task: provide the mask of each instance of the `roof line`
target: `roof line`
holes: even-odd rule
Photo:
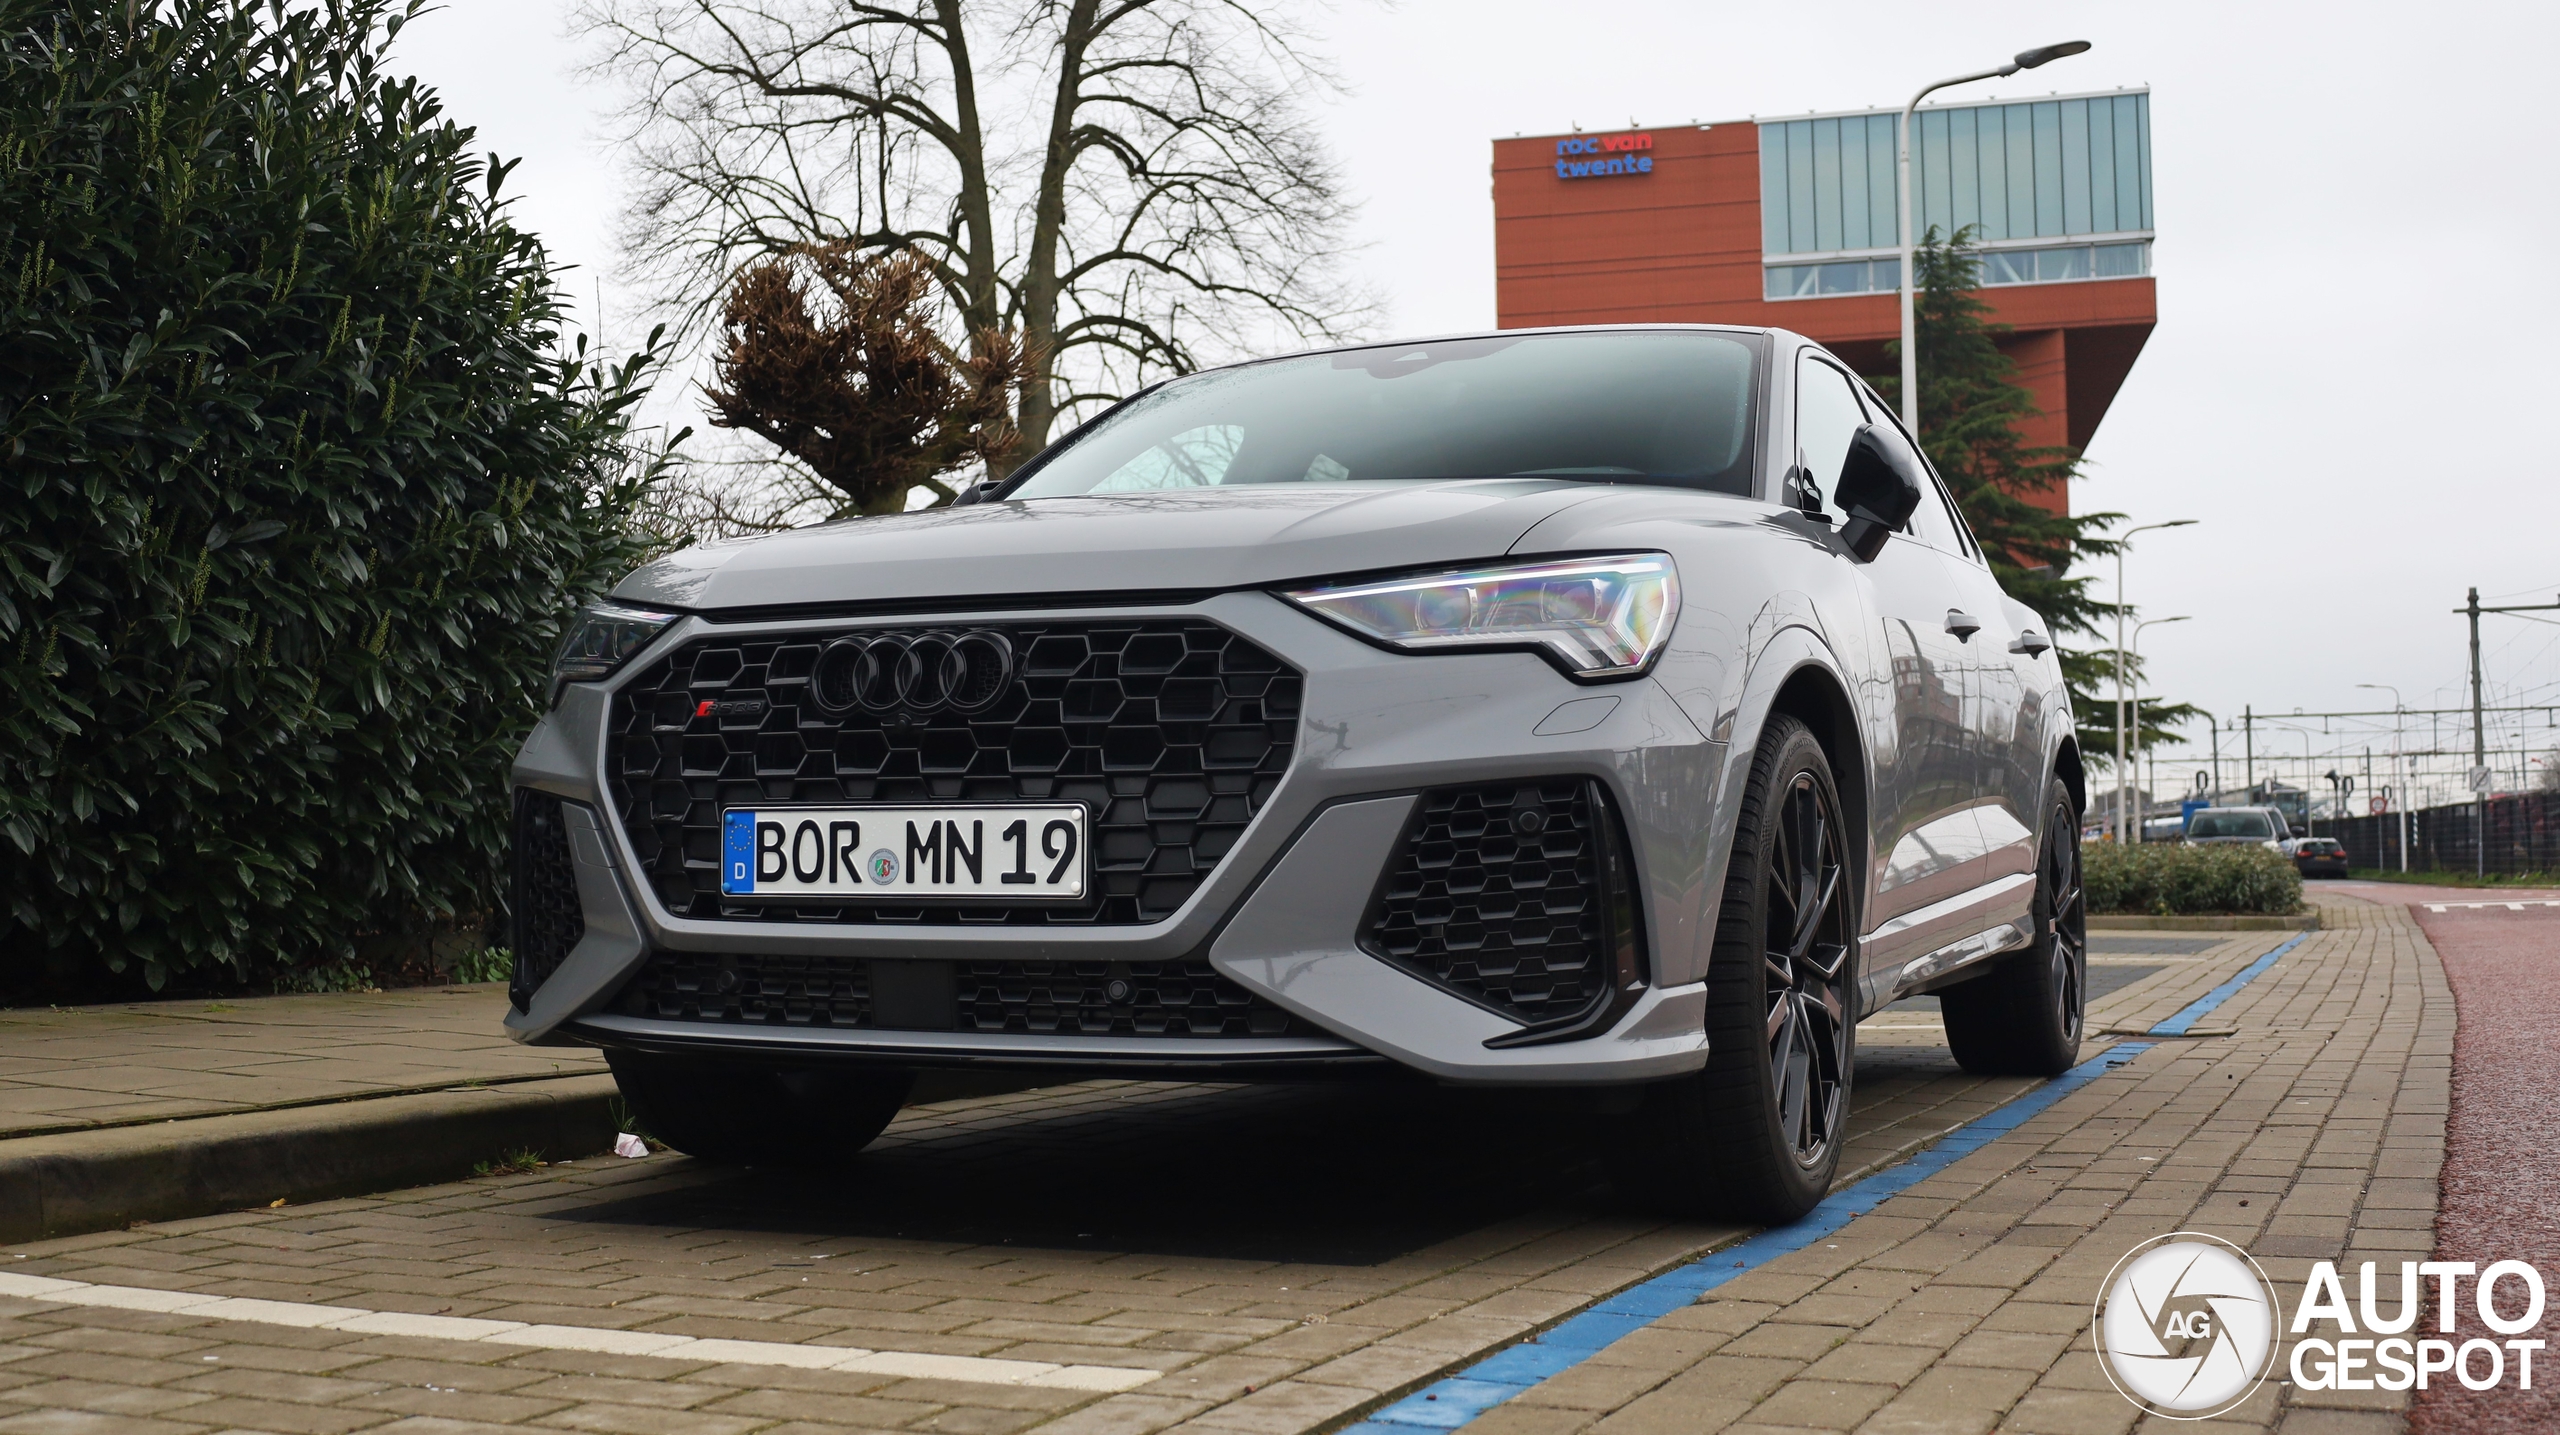
[[[1536,140],[1691,129],[1708,130],[1720,125],[1781,123],[1796,121],[1900,114],[1901,106],[1864,109],[1750,116],[1717,121],[1615,127],[1510,136],[1510,140]],[[2152,90],[2147,84],[2096,90],[1921,105],[1922,112],[1993,108],[2014,104],[2054,102],[2125,95],[2148,95]]]

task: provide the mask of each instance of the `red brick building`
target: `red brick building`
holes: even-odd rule
[[[1824,342],[1867,373],[1886,372],[1884,343],[1898,334],[1895,110],[1494,141],[1498,323],[1503,327],[1662,320],[1787,327]],[[2028,441],[2086,447],[2156,322],[2147,91],[2136,91],[1921,109],[1914,159],[1918,232],[1974,226],[1985,253],[1983,295],[2013,334],[2005,345],[2043,411]]]

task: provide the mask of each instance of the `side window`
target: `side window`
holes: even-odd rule
[[[1800,357],[1797,381],[1796,443],[1801,462],[1820,499],[1821,508],[1839,523],[1847,517],[1836,501],[1837,482],[1852,438],[1867,420],[1851,381],[1845,373],[1808,353]]]

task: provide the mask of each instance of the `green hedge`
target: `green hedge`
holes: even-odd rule
[[[2154,915],[2225,914],[2291,914],[2301,906],[2302,881],[2294,863],[2278,852],[2253,844],[2189,845],[2160,843],[2121,847],[2112,843],[2085,843],[2082,848],[2085,891],[2091,913]]]
[[[475,947],[481,918],[500,901],[507,761],[539,709],[559,619],[640,557],[629,519],[658,469],[631,446],[627,415],[655,352],[610,368],[562,350],[558,297],[540,244],[508,222],[497,167],[465,153],[473,134],[442,118],[432,94],[383,70],[385,47],[417,5],[358,0],[290,7],[237,0],[0,0],[0,655],[0,986],[21,989],[104,970],[157,989],[177,971],[228,980],[353,980],[427,951]]]

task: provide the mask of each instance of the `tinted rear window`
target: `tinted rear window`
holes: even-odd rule
[[[1113,413],[1045,462],[1006,497],[1029,498],[1246,485],[1406,482],[1519,476],[1679,485],[1749,495],[1761,344],[1757,335],[1690,331],[1631,331],[1490,337],[1395,345],[1258,363],[1179,379]]]

